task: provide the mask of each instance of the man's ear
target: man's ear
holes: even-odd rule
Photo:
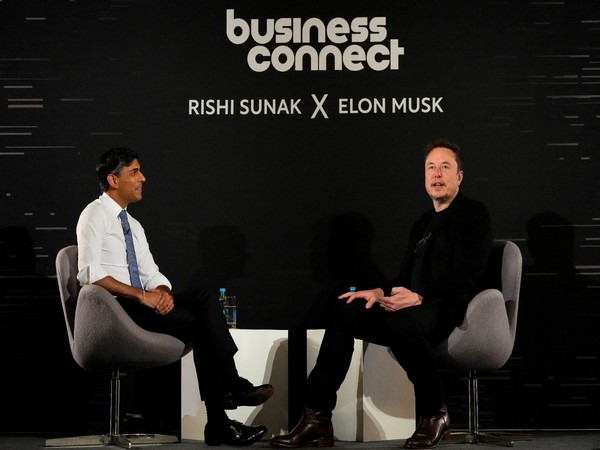
[[[112,173],[107,175],[107,179],[109,186],[109,187],[114,189],[118,188],[118,178],[114,173],[113,175]]]

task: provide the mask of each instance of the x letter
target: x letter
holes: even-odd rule
[[[320,112],[326,120],[328,117],[324,109],[323,110],[323,105],[325,101],[328,96],[328,94],[324,94],[321,100],[319,102],[319,99],[313,94],[311,94],[312,97],[316,104],[316,107],[310,119],[314,119],[316,115]]]

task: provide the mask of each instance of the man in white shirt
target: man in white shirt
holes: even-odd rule
[[[268,430],[263,426],[250,427],[228,418],[225,411],[240,406],[256,406],[265,402],[274,393],[271,385],[254,386],[247,380],[238,375],[233,357],[237,350],[217,301],[204,291],[191,295],[173,296],[171,283],[160,271],[152,256],[143,227],[126,211],[129,204],[142,200],[142,189],[146,179],[141,172],[138,153],[128,148],[113,148],[102,155],[96,168],[103,194],[82,211],[77,226],[79,280],[81,284],[96,284],[109,291],[138,325],[148,330],[172,335],[194,346],[194,359],[201,396],[206,405],[208,421],[204,431],[206,445],[249,445],[260,439]],[[132,238],[134,251],[128,250],[127,239]]]

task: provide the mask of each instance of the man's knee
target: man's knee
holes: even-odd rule
[[[424,329],[417,316],[409,311],[410,307],[406,309],[399,311],[393,315],[387,325],[388,331],[394,340],[394,341],[401,340],[411,340],[422,337],[424,334]]]
[[[360,300],[356,300],[350,303],[346,303],[345,300],[337,300],[332,305],[331,311],[332,323],[335,323],[341,326],[342,328],[351,326],[360,322],[366,310],[364,303]]]

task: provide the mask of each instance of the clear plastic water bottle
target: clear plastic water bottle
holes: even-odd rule
[[[226,294],[226,288],[219,288],[219,303],[228,326],[231,328],[236,328],[237,324],[237,310],[236,297]]]
[[[225,306],[226,302],[226,288],[223,288],[223,287],[219,289],[219,296],[218,300],[221,308],[224,315],[226,314]]]
[[[236,296],[228,296],[226,306],[227,311],[226,314],[226,318],[229,328],[237,328],[237,300]]]

